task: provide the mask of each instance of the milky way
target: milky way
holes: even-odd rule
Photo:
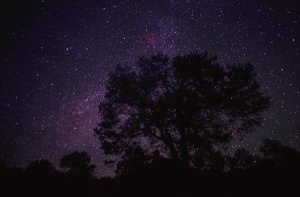
[[[99,121],[97,106],[103,97],[108,74],[118,64],[133,64],[138,56],[160,52],[167,53],[171,56],[196,50],[202,51],[207,50],[210,54],[218,56],[220,64],[249,62],[254,65],[265,94],[272,97],[272,106],[265,116],[264,125],[242,142],[236,142],[231,146],[236,147],[244,146],[255,150],[264,137],[279,139],[284,143],[299,149],[300,118],[300,56],[299,52],[300,32],[300,3],[296,0],[275,1],[277,0],[239,0],[161,1],[97,1],[71,0],[52,1],[43,0],[39,1],[13,1],[1,2],[0,73],[0,131],[0,157],[9,165],[25,166],[34,159],[48,159],[57,165],[61,156],[76,150],[88,151],[97,165],[99,175],[110,175],[112,171],[103,165],[104,159],[98,141],[94,136],[93,129]]]

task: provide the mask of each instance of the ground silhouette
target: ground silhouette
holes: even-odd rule
[[[102,196],[193,196],[282,196],[292,196],[298,192],[298,180],[300,173],[300,153],[296,150],[283,145],[278,141],[266,139],[260,149],[262,152],[261,156],[250,154],[246,149],[239,149],[232,156],[226,155],[224,159],[227,171],[216,170],[212,168],[206,169],[186,168],[171,160],[160,157],[154,158],[150,162],[146,162],[149,158],[145,157],[141,150],[134,152],[130,152],[131,156],[125,161],[119,163],[122,167],[119,168],[118,174],[114,177],[110,177],[95,178],[89,171],[85,171],[86,175],[81,174],[76,176],[68,171],[55,169],[49,161],[43,160],[38,160],[31,163],[25,169],[7,167],[1,161],[0,171],[1,194],[4,196],[24,196],[83,196],[87,197]],[[70,155],[77,155],[78,151]],[[84,157],[89,156],[84,152]],[[61,159],[65,160],[66,156]]]

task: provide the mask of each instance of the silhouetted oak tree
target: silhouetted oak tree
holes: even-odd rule
[[[196,52],[184,56],[178,55],[170,61],[168,56],[159,54],[146,58],[140,58],[135,66],[117,66],[115,71],[111,73],[107,85],[107,89],[104,100],[99,107],[101,119],[95,131],[101,142],[104,152],[109,155],[123,156],[133,147],[141,147],[149,155],[158,150],[163,156],[171,159],[184,166],[196,166],[199,159],[199,154],[204,154],[206,149],[210,151],[217,146],[228,143],[233,137],[252,132],[255,126],[262,123],[262,113],[269,105],[269,98],[262,94],[259,84],[255,78],[255,73],[251,64],[228,65],[222,66],[216,62],[217,58],[201,53]]]

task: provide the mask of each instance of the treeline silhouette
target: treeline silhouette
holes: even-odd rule
[[[256,155],[245,149],[239,149],[233,154],[228,154],[224,147],[228,147],[233,139],[240,138],[254,131],[255,127],[262,124],[264,111],[270,106],[270,98],[264,95],[256,78],[253,66],[249,64],[234,64],[223,66],[217,63],[217,58],[206,53],[193,52],[189,54],[176,56],[171,60],[167,55],[157,54],[148,58],[143,57],[138,60],[135,66],[128,66],[118,65],[114,71],[110,73],[106,88],[105,96],[99,106],[100,120],[95,129],[95,134],[99,139],[104,153],[107,157],[106,163],[115,169],[116,177],[96,178],[93,174],[95,169],[88,154],[84,152],[75,152],[62,158],[60,164],[62,171],[55,169],[49,161],[42,160],[34,161],[26,169],[14,168],[8,168],[1,164],[1,178],[2,193],[7,193],[11,196],[279,196],[294,196],[293,192],[298,194],[297,185],[299,177],[300,156],[298,150],[282,145],[279,141],[267,139],[263,141],[263,145],[259,148],[260,152]]]
[[[1,161],[0,168],[1,194],[8,194],[2,196],[120,196],[200,196],[204,195],[215,196],[288,196],[294,192],[298,192],[300,157],[300,153],[293,148],[282,145],[279,141],[266,139],[260,149],[260,156],[252,153],[244,149],[237,149],[233,155],[215,155],[208,158],[204,158],[205,162],[202,169],[188,168],[172,161],[158,156],[151,159],[140,150],[135,150],[130,153],[130,158],[121,162],[117,168],[115,177],[104,177],[98,178],[94,176],[95,165],[90,163],[90,158],[86,152],[76,152],[65,156],[61,159],[60,166],[63,170],[56,170],[48,160],[38,160],[31,163],[24,169],[15,167],[7,167]]]

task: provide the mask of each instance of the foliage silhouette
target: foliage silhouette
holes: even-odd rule
[[[296,150],[290,147],[282,145],[279,141],[275,140],[265,139],[264,142],[263,146],[260,147],[260,151],[262,152],[264,157],[262,161],[261,165],[268,169],[272,169],[276,168],[281,169],[285,169],[294,170],[299,169],[300,165],[300,153]]]
[[[122,159],[117,165],[116,174],[119,175],[128,173],[132,171],[144,169],[143,168],[146,166],[151,162],[151,157],[145,153],[145,152],[141,147],[137,146],[138,147],[129,147],[126,151],[122,158]]]
[[[196,167],[205,168],[204,164],[211,164],[210,168],[221,169],[223,165],[219,166],[215,164],[220,164],[221,156],[217,148],[227,143],[233,138],[253,131],[254,127],[261,124],[263,111],[268,108],[270,98],[263,96],[259,85],[255,78],[255,72],[250,64],[220,66],[217,62],[217,58],[204,53],[195,52],[184,56],[178,55],[171,60],[165,55],[160,54],[145,58],[140,58],[134,68],[120,65],[110,75],[104,100],[99,107],[101,121],[95,129],[95,133],[99,138],[105,154],[122,157],[135,146],[142,148],[146,155],[153,156],[154,152],[159,151],[162,156],[186,167]]]
[[[27,166],[26,171],[27,175],[32,177],[33,178],[40,179],[44,179],[51,178],[55,176],[57,172],[56,170],[51,163],[47,160],[37,160],[31,163]]]
[[[77,176],[82,178],[86,177],[87,178],[91,178],[96,167],[95,165],[91,164],[90,163],[91,159],[89,155],[85,152],[76,152],[78,151],[74,152],[61,158],[60,165],[61,168],[68,169],[67,173],[71,176]]]
[[[197,195],[212,196],[293,196],[298,190],[298,186],[296,180],[299,176],[299,161],[300,155],[298,151],[273,140],[265,140],[263,146],[259,147],[263,154],[262,158],[251,154],[244,149],[237,150],[233,157],[227,156],[223,159],[230,164],[231,170],[225,172],[218,169],[206,168],[183,168],[172,161],[172,160],[164,158],[158,150],[152,155],[147,155],[145,151],[139,146],[135,146],[127,151],[121,162],[118,163],[119,176],[108,178],[92,179],[81,176],[77,176],[71,175],[69,171],[65,172],[60,172],[54,169],[50,161],[42,160],[35,161],[28,165],[25,169],[8,167],[2,162],[0,167],[0,183],[1,187],[0,194],[9,194],[9,196],[60,196],[85,197],[105,196],[109,197],[120,196],[191,196]]]
[[[248,150],[244,149],[238,149],[230,160],[229,166],[231,170],[244,170],[254,168],[260,161],[260,157],[257,155],[251,154]]]

